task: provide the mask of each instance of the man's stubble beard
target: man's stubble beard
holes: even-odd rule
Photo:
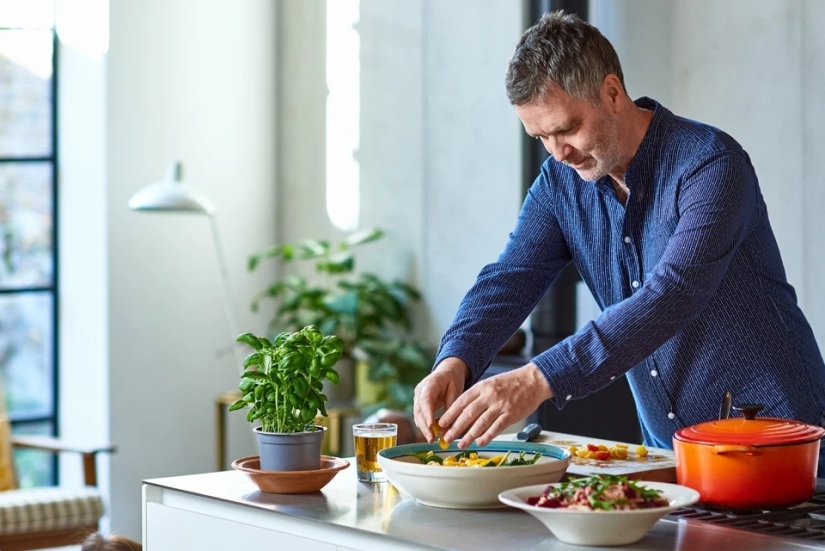
[[[591,150],[593,153],[590,158],[595,160],[595,166],[579,173],[579,176],[586,181],[595,182],[607,175],[617,166],[621,160],[618,126],[615,121],[606,116],[604,130],[596,139]]]

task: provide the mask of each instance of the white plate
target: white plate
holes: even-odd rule
[[[544,524],[559,540],[570,544],[599,546],[631,544],[640,540],[660,518],[677,509],[691,505],[699,500],[699,493],[693,489],[676,484],[635,480],[640,485],[648,488],[662,491],[662,495],[671,505],[664,507],[630,510],[602,511],[585,511],[562,508],[549,508],[534,506],[527,503],[528,498],[542,495],[548,484],[533,485],[504,491],[499,496],[500,501],[506,505],[526,511]]]

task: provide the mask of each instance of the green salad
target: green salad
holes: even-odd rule
[[[512,453],[511,451],[491,457],[480,457],[477,451],[463,451],[452,456],[442,457],[431,451],[424,451],[405,455],[415,457],[424,464],[428,465],[454,467],[502,467],[528,465],[535,464],[542,455],[539,451],[531,456],[533,457],[526,457],[524,451],[519,452],[518,456],[510,457]]]
[[[628,510],[668,506],[669,502],[662,495],[661,491],[645,487],[639,482],[630,480],[625,476],[601,475],[592,475],[585,478],[579,478],[547,487],[542,495],[527,498],[527,504],[547,508],[563,508],[579,510]]]

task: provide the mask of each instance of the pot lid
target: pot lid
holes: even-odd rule
[[[825,428],[793,420],[766,417],[762,418],[753,417],[763,406],[751,405],[744,405],[733,408],[744,413],[747,417],[715,420],[682,428],[675,433],[675,438],[681,441],[703,444],[726,444],[760,446],[786,445],[803,443],[821,439],[825,433]]]

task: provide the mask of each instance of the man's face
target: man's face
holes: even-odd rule
[[[618,122],[614,113],[610,112],[603,100],[598,107],[571,96],[557,87],[543,101],[514,107],[528,135],[541,140],[545,148],[556,160],[574,168],[582,179],[589,181],[595,181],[610,173],[619,166],[621,159]]]

